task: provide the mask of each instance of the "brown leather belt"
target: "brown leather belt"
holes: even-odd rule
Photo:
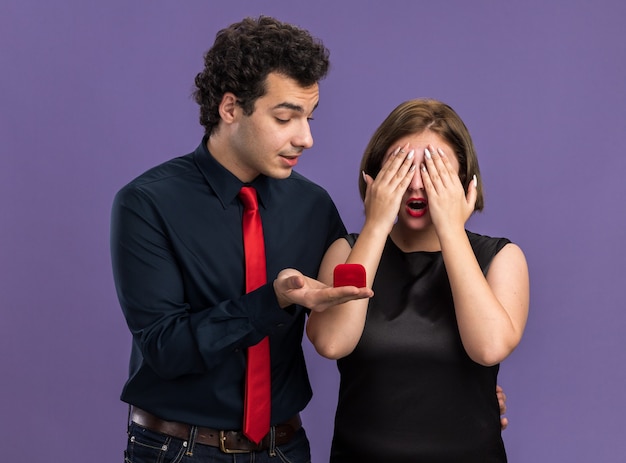
[[[203,427],[198,427],[194,442],[219,448],[226,453],[245,453],[264,450],[270,448],[271,432],[266,435],[260,443],[256,444],[243,435],[242,431],[219,430]],[[192,426],[187,424],[163,420],[152,414],[136,407],[132,407],[130,417],[133,422],[152,431],[184,440],[189,440],[191,436]],[[286,422],[275,426],[275,445],[280,446],[289,442],[302,425],[299,413]]]

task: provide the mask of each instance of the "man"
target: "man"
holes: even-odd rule
[[[330,288],[313,279],[328,245],[347,232],[332,201],[324,190],[292,171],[303,151],[313,145],[309,124],[319,100],[318,82],[328,73],[328,50],[305,31],[268,17],[243,20],[219,32],[212,48],[205,55],[205,69],[196,76],[196,100],[200,106],[200,121],[206,133],[196,151],[153,168],[122,188],[115,198],[112,215],[111,244],[114,276],[119,299],[133,338],[130,373],[121,398],[130,405],[129,439],[125,457],[131,462],[184,461],[233,461],[233,451],[239,461],[310,461],[309,445],[298,415],[312,396],[301,345],[306,308],[320,312],[331,305],[373,295],[370,289],[351,287]],[[270,349],[271,389],[271,428],[261,440],[243,434],[244,396],[247,351],[268,336]],[[246,294],[246,263],[242,228],[243,202],[238,197],[243,185],[255,187],[263,229],[267,283]]]

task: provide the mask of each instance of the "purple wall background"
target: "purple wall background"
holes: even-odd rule
[[[482,233],[508,236],[521,245],[529,260],[532,284],[531,316],[521,346],[502,366],[500,380],[508,395],[510,427],[504,434],[511,462],[622,462],[626,451],[623,423],[625,409],[626,313],[624,309],[625,213],[626,39],[623,27],[626,4],[620,0],[505,3],[493,1],[402,2],[294,1],[164,2],[111,0],[107,2],[4,0],[0,3],[0,160],[0,353],[0,434],[5,438],[2,461],[34,462],[67,461],[121,462],[127,409],[117,398],[126,375],[130,341],[113,289],[108,250],[109,210],[116,189],[155,163],[193,150],[201,137],[196,104],[190,99],[193,78],[202,66],[202,56],[219,29],[246,16],[269,14],[309,29],[331,49],[333,69],[321,88],[321,104],[314,123],[315,144],[298,169],[330,190],[350,230],[358,230],[363,219],[356,184],[359,157],[372,131],[396,104],[412,97],[429,96],[449,102],[467,122],[477,146],[486,185],[487,211],[471,220],[471,229]],[[316,463],[327,459],[337,387],[335,363],[318,358],[306,345],[315,398],[304,414]]]

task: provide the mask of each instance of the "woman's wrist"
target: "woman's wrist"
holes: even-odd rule
[[[436,227],[437,234],[441,245],[443,247],[445,243],[458,241],[460,239],[467,239],[466,231],[464,225],[455,225],[457,226]]]

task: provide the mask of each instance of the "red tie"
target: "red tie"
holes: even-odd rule
[[[258,444],[269,431],[270,425],[271,397],[270,374],[270,358],[269,339],[266,337],[257,344],[248,348],[248,357],[247,361],[243,432],[252,441]],[[243,235],[245,258],[246,293],[253,291],[266,283],[266,265],[262,223],[258,208],[256,191],[253,187],[243,186],[238,196],[244,205],[243,222]]]

